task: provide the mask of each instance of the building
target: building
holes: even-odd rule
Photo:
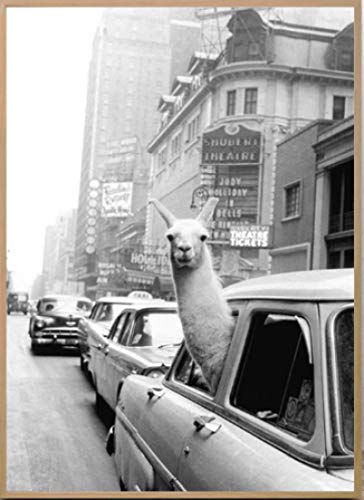
[[[274,210],[273,239],[273,248],[270,252],[272,259],[272,273],[300,270],[348,267],[354,267],[354,120],[351,116],[338,122],[319,120],[313,122],[280,143],[277,148],[277,169]]]
[[[109,251],[116,245],[115,236],[125,220],[140,210],[145,202],[148,188],[150,167],[145,148],[157,129],[159,118],[156,108],[160,95],[166,92],[175,73],[179,73],[187,63],[186,58],[200,43],[200,27],[193,14],[193,9],[179,8],[168,9],[164,8],[113,8],[106,9],[100,25],[95,36],[89,74],[77,223],[76,256],[77,279],[85,283],[85,293],[92,298],[106,291],[105,277],[98,276],[98,265],[110,264],[113,259]],[[118,200],[120,210],[104,211],[106,201]]]
[[[149,145],[148,150],[152,156],[153,183],[150,196],[160,200],[179,217],[192,217],[210,195],[220,197],[215,213],[212,229],[212,245],[215,267],[226,283],[271,272],[270,251],[272,244],[275,181],[277,170],[277,145],[287,134],[291,134],[317,119],[338,120],[353,113],[353,23],[338,29],[289,23],[274,15],[274,9],[241,9],[234,12],[228,23],[230,36],[222,53],[194,52],[186,72],[176,78],[169,93],[161,97],[159,107],[161,122],[159,131]],[[151,206],[147,213],[146,232],[146,243],[150,245],[164,245],[165,226]],[[311,13],[318,15],[318,9],[313,9]]]
[[[83,294],[83,289],[82,284],[78,283],[75,278],[74,267],[75,237],[76,239],[76,209],[71,209],[56,218],[55,224],[47,226],[45,236],[42,273],[39,281],[45,293]],[[38,282],[37,288],[41,287]]]

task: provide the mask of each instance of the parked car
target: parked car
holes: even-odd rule
[[[99,334],[106,337],[109,333],[111,327],[115,319],[122,311],[126,307],[134,303],[137,299],[131,296],[124,297],[116,296],[106,296],[98,299],[94,305],[88,318],[87,318],[80,322],[79,327],[80,366],[83,371],[89,372],[90,352],[90,348],[88,340],[91,331],[95,331]]]
[[[26,292],[9,292],[7,296],[7,314],[9,315],[14,312],[19,312],[25,315],[28,313],[28,304],[29,294]]]
[[[354,312],[353,269],[309,271],[267,276],[238,283],[227,288],[225,294],[235,319],[233,336],[220,381],[214,395],[210,392],[200,372],[183,345],[165,378],[155,379],[132,374],[124,383],[116,409],[115,424],[108,434],[107,451],[114,455],[121,487],[128,490],[146,490],[285,491],[354,491],[353,422],[353,320]]]
[[[81,297],[65,295],[47,295],[39,300],[36,307],[36,313],[30,317],[29,326],[29,334],[31,338],[31,349],[35,354],[45,347],[70,347],[79,349],[79,322],[85,315],[89,314],[92,306],[92,301],[85,297]]]
[[[104,408],[105,401],[111,410],[115,410],[118,395],[127,376],[131,373],[142,373],[152,378],[163,375],[167,370],[183,338],[182,328],[175,304],[157,300],[145,302],[136,302],[124,309],[113,324],[109,334],[106,338],[95,330],[91,331],[89,337],[91,355],[89,368],[92,375],[96,393],[96,405],[99,410]]]

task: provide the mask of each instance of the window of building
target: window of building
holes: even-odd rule
[[[284,218],[291,218],[300,216],[301,198],[301,182],[297,182],[284,187]]]
[[[157,162],[158,166],[158,170],[160,170],[164,168],[167,162],[167,147],[165,146],[166,147],[162,148],[158,154],[158,160]]]
[[[352,51],[342,51],[340,55],[340,65],[342,70],[347,71],[353,71],[354,60],[353,53]]]
[[[173,159],[179,155],[181,151],[182,133],[180,132],[172,139],[171,144],[171,158]]]
[[[253,315],[244,351],[231,397],[231,405],[304,441],[309,441],[314,432],[315,425],[314,368],[310,327],[306,320],[297,315],[285,314],[277,314],[273,311],[257,312]]]
[[[345,96],[333,96],[333,120],[339,120],[344,119],[345,115]]]
[[[186,142],[189,143],[196,139],[199,133],[200,125],[200,115],[198,115],[195,117],[188,123],[187,128],[187,135]]]
[[[257,112],[257,98],[258,92],[257,88],[246,88],[245,93],[244,114],[256,114]]]
[[[330,173],[330,208],[329,229],[329,233],[336,233],[344,231],[353,230],[354,226],[354,162],[351,161],[341,166],[332,169]]]
[[[233,115],[235,114],[236,100],[236,90],[232,90],[227,92],[227,102],[226,115],[228,116]]]
[[[254,42],[249,42],[248,47],[248,60],[256,60],[261,58],[260,53],[260,48],[258,43]]]

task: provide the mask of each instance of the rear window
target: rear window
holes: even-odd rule
[[[334,327],[336,349],[337,355],[337,365],[339,384],[339,390],[341,403],[341,407],[340,411],[341,415],[343,437],[346,447],[350,450],[354,450],[354,336],[354,309],[348,309],[339,314],[336,319]]]
[[[139,315],[137,319],[136,319],[133,337],[130,345],[137,347],[148,346],[159,346],[180,343],[183,337],[182,326],[177,312],[173,311],[169,312],[147,312]]]
[[[304,441],[308,441],[313,434],[315,426],[314,371],[311,340],[309,326],[304,318],[294,315],[262,313],[258,312],[253,316],[236,382],[231,399],[231,404],[241,410],[285,431]]]
[[[126,303],[125,304],[115,303],[100,303],[97,304],[93,313],[91,319],[95,321],[112,321],[130,304]]]

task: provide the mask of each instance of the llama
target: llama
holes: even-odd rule
[[[203,376],[213,392],[215,392],[219,381],[224,363],[231,340],[233,322],[231,312],[222,292],[222,287],[218,278],[213,270],[211,256],[205,242],[208,236],[207,226],[219,199],[210,197],[196,219],[177,219],[160,201],[153,199],[149,201],[154,205],[165,222],[168,228],[166,236],[170,243],[170,261],[179,314],[183,328],[186,347],[194,360],[201,368]]]

